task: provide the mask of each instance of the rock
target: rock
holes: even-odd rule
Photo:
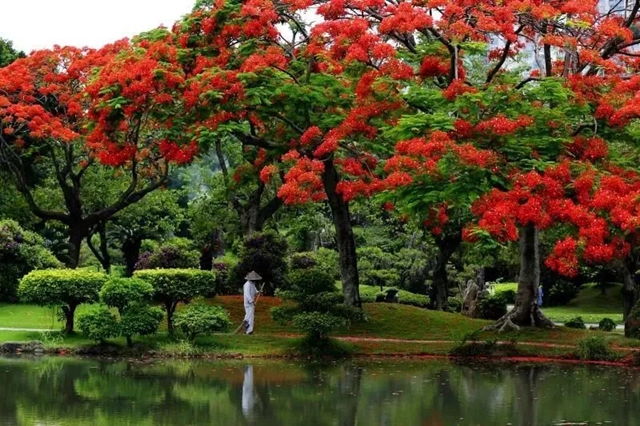
[[[30,342],[7,342],[0,344],[0,353],[13,353],[17,354],[22,353],[44,353],[44,347],[42,342],[36,341],[32,341]]]
[[[633,338],[640,339],[640,301],[632,309],[626,320],[625,325],[625,337],[629,338]]]
[[[479,287],[473,280],[469,280],[463,295],[463,300],[461,312],[464,315],[474,318],[477,316],[478,310],[478,302],[480,298],[481,292]]]

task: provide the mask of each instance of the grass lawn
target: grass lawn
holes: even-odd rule
[[[405,305],[378,303],[369,303],[364,306],[367,320],[338,331],[335,335],[349,340],[344,344],[350,345],[359,354],[395,354],[402,355],[445,354],[466,336],[479,330],[491,322],[472,319],[456,314],[428,310]],[[262,356],[282,354],[295,344],[295,339],[301,334],[298,330],[278,324],[271,319],[270,308],[281,305],[279,298],[261,297],[257,304],[256,315],[256,333],[252,336],[224,334],[198,338],[195,350],[222,355]],[[552,345],[574,345],[592,332],[561,327],[554,330],[525,329],[519,332],[502,335],[486,332],[476,334],[477,340],[513,340],[519,343],[525,353],[542,355],[565,354],[572,352],[573,348],[559,348]],[[0,305],[0,327],[13,327],[54,328],[61,326],[53,321],[54,317],[51,310],[30,305]],[[92,344],[81,335],[59,338],[37,332],[0,332],[0,342],[40,340],[50,347],[74,347]],[[170,356],[192,354],[193,346],[169,338],[164,325],[158,334],[152,337],[133,340],[143,342],[150,348]],[[229,312],[233,323],[232,331],[241,323],[244,313],[241,296],[220,296],[208,301],[224,306]],[[615,346],[622,348],[640,345],[640,341],[625,339],[616,333],[601,333]],[[588,287],[578,301],[591,300],[590,294],[600,290]],[[110,341],[124,347],[124,339],[120,338]],[[401,343],[387,339],[403,339]],[[616,289],[610,289],[611,298]]]
[[[622,310],[623,304],[620,284],[609,284],[606,289],[606,294],[603,295],[600,287],[596,284],[585,284],[581,288],[577,297],[565,306],[543,307],[543,311],[549,318],[555,322],[565,322],[580,315],[586,323],[597,323],[604,318],[610,318],[620,324],[622,324]],[[516,283],[495,284],[496,292],[518,289]]]

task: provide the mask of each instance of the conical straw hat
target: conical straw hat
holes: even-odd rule
[[[248,280],[253,281],[260,280],[263,278],[254,271],[252,271],[246,275],[245,279]]]

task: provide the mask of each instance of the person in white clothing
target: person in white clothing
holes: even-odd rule
[[[249,335],[253,333],[255,317],[255,305],[256,299],[259,293],[254,282],[263,279],[255,271],[251,271],[245,278],[247,280],[243,287],[245,316],[243,322],[246,334]]]

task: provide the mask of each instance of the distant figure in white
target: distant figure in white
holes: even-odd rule
[[[245,278],[247,280],[243,287],[245,316],[243,323],[246,334],[248,335],[253,334],[255,318],[255,305],[256,299],[259,293],[254,282],[263,279],[255,271],[251,271]]]
[[[242,402],[241,400],[243,416],[249,420],[253,420],[255,414],[255,407],[257,402],[255,392],[254,385],[253,366],[249,365],[245,367],[243,384],[242,391]]]

